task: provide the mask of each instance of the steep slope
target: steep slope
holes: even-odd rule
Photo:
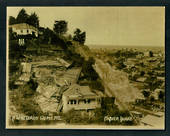
[[[138,89],[133,87],[129,82],[128,78],[127,78],[126,74],[121,71],[116,70],[112,68],[111,67],[108,63],[104,63],[102,60],[96,59],[95,63],[94,68],[99,75],[102,80],[103,83],[105,88],[105,93],[110,97],[115,97],[116,99],[116,103],[118,106],[120,110],[125,110],[129,107],[126,104],[133,102],[137,99],[143,98],[143,97],[141,93]]]

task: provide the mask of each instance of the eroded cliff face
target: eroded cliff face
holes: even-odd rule
[[[103,60],[96,59],[95,63],[93,67],[100,77],[105,88],[105,92],[107,96],[111,97],[115,97],[116,103],[118,106],[120,110],[127,110],[128,108],[127,103],[133,102],[137,99],[139,99],[143,98],[143,96],[140,91],[136,88],[133,87],[129,82],[128,78],[124,72],[117,70],[116,70],[109,65],[109,64],[102,61]]]
[[[118,105],[119,109],[122,110],[128,110],[128,103],[135,102],[136,99],[143,99],[143,96],[139,89],[135,88],[132,84],[130,84],[126,73],[122,72],[124,71],[117,70],[113,67],[112,67],[107,63],[103,61],[100,59],[95,58],[88,47],[79,46],[75,51],[78,53],[87,60],[90,58],[88,57],[92,57],[95,59],[95,63],[93,66],[94,69],[99,76],[105,89],[105,94],[110,97],[115,97],[115,104]]]

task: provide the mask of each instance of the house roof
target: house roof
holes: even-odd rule
[[[165,77],[163,77],[157,76],[157,79],[160,80],[165,81]]]
[[[36,31],[38,31],[38,29],[33,26],[26,23],[19,23],[21,24],[17,24],[9,25],[9,28],[22,29],[32,29]]]
[[[70,88],[66,91],[65,91],[63,95],[64,95],[70,98],[73,98],[78,97],[76,98],[81,97],[79,98],[84,97],[90,97],[91,96],[96,97],[97,95],[90,90],[89,86],[81,86],[77,84],[73,84],[75,85],[71,85]]]
[[[33,67],[37,66],[35,67],[42,66],[40,67],[45,66],[51,66],[64,67],[69,67],[71,64],[62,59],[58,58],[56,59],[58,60],[46,60],[40,61],[38,63],[38,61],[30,63],[35,66]]]
[[[55,66],[59,67],[64,66],[62,64],[57,61],[51,60],[42,60],[44,61],[39,61],[38,63],[37,61],[35,62],[30,63],[35,67],[42,67],[45,66],[43,67],[48,66]]]
[[[160,89],[158,88],[153,91],[157,93],[161,91],[163,92],[166,91],[164,89]]]
[[[68,69],[62,76],[61,78],[60,76],[60,78],[56,80],[56,83],[61,86],[68,84],[66,83],[71,83],[72,84],[76,83],[81,71],[81,68],[71,68],[73,69]]]

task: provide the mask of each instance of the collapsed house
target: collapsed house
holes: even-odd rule
[[[43,112],[60,112],[63,106],[62,101],[62,96],[63,94],[70,86],[71,85],[75,84],[77,81],[81,71],[81,68],[73,68],[66,71],[63,71],[63,72],[62,76],[58,76],[60,77],[54,81],[56,83],[51,83],[49,84],[41,82],[38,87],[36,91],[39,93],[38,98],[37,96],[36,100]]]
[[[52,63],[52,61],[49,61],[47,65],[43,63],[46,61],[42,61],[44,62],[39,62],[34,64],[33,66],[33,70],[32,70],[36,79],[36,80],[38,83],[39,84],[37,89],[36,90],[39,94],[37,98],[36,96],[36,101],[39,105],[43,112],[60,112],[61,108],[62,110],[62,105],[61,100],[63,92],[67,90],[71,84],[75,84],[77,81],[79,77],[81,70],[81,68],[74,68],[68,69],[58,70],[56,66],[55,66],[54,65],[58,63],[59,62]],[[54,67],[48,67],[52,65],[54,66]]]
[[[98,108],[100,108],[101,105],[100,100],[101,102],[100,97],[101,96],[99,96],[95,93],[90,90],[89,86],[80,86],[77,84],[73,84],[70,88],[63,93],[62,99],[63,107],[63,111],[64,113],[72,109],[77,110],[90,110]]]

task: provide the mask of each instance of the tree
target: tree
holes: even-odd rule
[[[82,32],[80,36],[80,43],[83,44],[85,43],[86,36],[86,32]]]
[[[68,29],[67,27],[68,23],[67,22],[63,20],[58,20],[60,21],[55,21],[53,30],[54,30],[55,33],[59,36],[60,36],[66,33]]]
[[[17,23],[26,23],[28,19],[29,15],[26,13],[25,9],[21,9],[17,16],[16,21],[17,19]]]
[[[82,71],[84,75],[84,77],[90,80],[97,80],[98,76],[98,75],[95,70],[94,70],[92,66],[95,62],[94,58],[90,57],[89,58],[88,60],[83,62],[82,69]]]
[[[48,28],[39,27],[39,31],[43,33],[38,37],[42,40],[39,40],[43,43],[47,44],[51,44],[52,36],[53,38],[54,32],[52,30],[47,27]]]
[[[142,70],[140,73],[140,76],[144,76],[145,74],[144,70],[143,72]]]
[[[9,27],[9,40],[16,40],[17,36],[16,32],[13,32],[11,27],[10,29]]]
[[[153,95],[152,97],[151,95],[150,100],[151,103],[155,101],[155,99]]]
[[[38,15],[34,12],[35,13],[31,13],[30,17],[29,15],[26,21],[29,25],[31,25],[37,28],[39,27],[39,19]]]
[[[86,32],[81,32],[81,31],[78,27],[74,32],[73,40],[76,41],[77,41],[81,44],[84,44],[86,39]]]
[[[9,18],[9,25],[12,25],[17,23],[17,19],[16,21],[15,17],[11,16]]]

